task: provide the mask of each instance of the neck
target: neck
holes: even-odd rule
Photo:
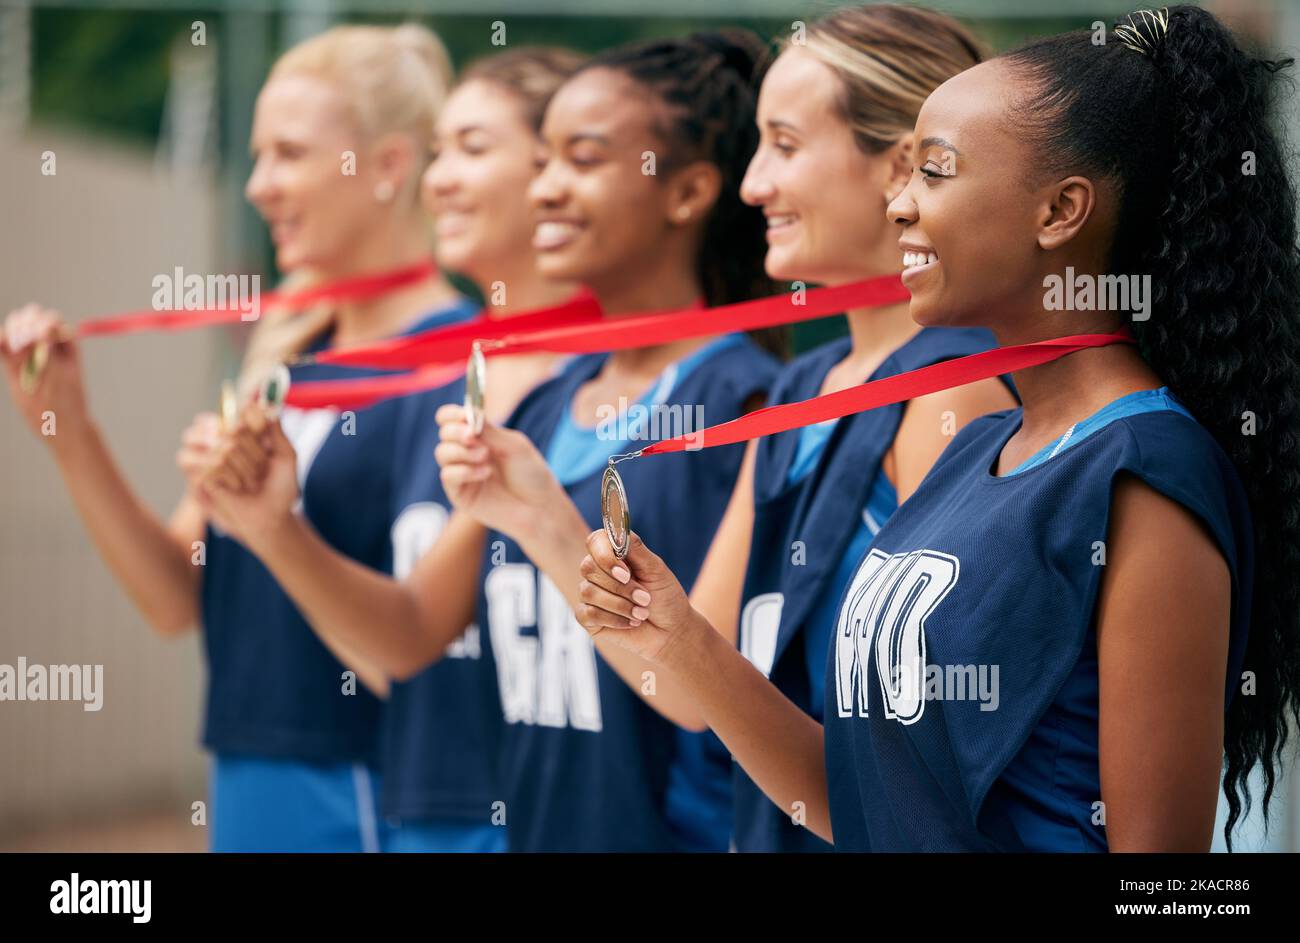
[[[376,297],[340,303],[335,306],[334,344],[361,343],[385,337],[397,332],[424,313],[454,300],[458,294],[440,274],[403,286]],[[408,268],[430,259],[431,253],[427,232],[421,221],[413,216],[364,235],[355,241],[355,251],[330,269],[319,272],[324,279],[334,280]]]
[[[910,316],[910,302],[901,302],[885,307],[858,309],[847,312],[846,316],[852,345],[851,359],[866,360],[882,359],[900,347],[922,329]]]
[[[1104,347],[1086,349],[1039,366],[1017,372],[1012,376],[1024,409],[1020,434],[1027,436],[1058,435],[1072,423],[1086,417],[1116,399],[1131,392],[1159,387],[1160,380],[1132,344],[1114,344]],[[994,330],[1000,346],[1008,346],[1073,335],[1114,333],[1120,326],[1114,315],[1103,312],[1072,312],[1047,317],[1040,307],[1015,323],[1018,327]]]
[[[558,305],[572,297],[579,290],[575,283],[547,279],[538,273],[529,250],[516,257],[521,260],[494,265],[490,274],[472,278],[485,300],[485,313],[493,320],[506,319],[538,309]],[[495,303],[498,288],[502,288],[500,304]]]
[[[679,270],[675,273],[658,272],[648,275],[643,271],[639,279],[612,279],[609,285],[590,285],[606,315],[611,317],[628,316],[653,312],[685,309],[695,305],[704,292],[692,273]],[[706,342],[709,338],[694,338],[632,349],[613,351],[606,363],[606,370],[634,372],[657,372],[665,365]]]

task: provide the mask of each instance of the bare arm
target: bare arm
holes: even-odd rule
[[[1209,851],[1215,817],[1223,747],[1224,689],[1229,634],[1231,585],[1227,565],[1216,544],[1186,509],[1127,475],[1115,486],[1106,562],[1097,609],[1100,777],[1108,844],[1112,851]]]
[[[59,340],[62,322],[57,313],[30,305],[11,314],[6,323],[3,351],[5,373],[13,400],[29,427],[47,443],[74,505],[99,554],[141,614],[161,635],[178,635],[197,626],[199,570],[192,562],[195,542],[203,538],[205,523],[202,511],[191,497],[184,498],[166,523],[140,500],[126,481],[88,411],[83,390],[80,360],[75,340]],[[51,344],[48,362],[34,391],[25,394],[19,381],[22,365],[35,343]]]

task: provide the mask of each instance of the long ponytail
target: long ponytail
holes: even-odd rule
[[[1232,827],[1252,806],[1248,778],[1256,764],[1263,767],[1265,813],[1279,774],[1290,722],[1300,723],[1300,397],[1296,386],[1300,358],[1300,253],[1297,248],[1296,189],[1287,175],[1284,150],[1272,123],[1278,72],[1293,62],[1253,58],[1213,15],[1193,6],[1176,6],[1160,12],[1134,13],[1099,46],[1089,31],[1053,37],[1008,54],[1007,60],[1030,73],[1038,113],[1024,129],[1042,142],[1051,165],[1085,167],[1119,184],[1122,200],[1109,270],[1152,276],[1151,318],[1133,324],[1144,358],[1230,455],[1250,498],[1256,543],[1253,597],[1244,670],[1254,674],[1256,689],[1234,697],[1225,719],[1225,790],[1230,810],[1224,833],[1230,848]]]

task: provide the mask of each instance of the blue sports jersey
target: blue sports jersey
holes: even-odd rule
[[[490,533],[478,613],[484,649],[494,658],[505,721],[503,773],[512,851],[674,851],[689,847],[668,820],[670,780],[685,747],[677,728],[646,705],[598,655],[587,631],[575,620],[561,591],[529,562],[515,542],[502,534]],[[688,588],[693,582],[724,510],[744,453],[741,444],[692,453],[656,456],[621,464],[636,531]],[[747,339],[722,345],[665,391],[649,427],[651,440],[695,428],[735,418],[766,392],[777,369],[776,361]],[[546,452],[578,389],[598,373],[607,355],[575,357],[561,375],[535,388],[522,402],[509,422]],[[564,486],[591,528],[600,526],[599,491],[606,453],[587,475]],[[618,428],[608,429],[610,452],[618,451]],[[635,428],[638,418],[634,407],[627,411],[628,425]]]
[[[205,646],[209,669],[204,744],[215,752],[316,762],[369,761],[375,759],[380,705],[358,680],[344,679],[345,668],[323,644],[265,566],[242,545],[209,526],[201,594]],[[297,453],[301,513],[333,549],[377,571],[390,573],[395,399],[356,411],[285,409],[281,422]],[[464,298],[419,320],[406,333],[414,333],[468,319],[476,307]],[[324,365],[305,365],[291,370],[294,381],[328,379],[378,373]]]
[[[384,710],[381,767],[383,774],[382,808],[386,817],[401,823],[437,819],[480,824],[484,829],[501,831],[491,823],[492,802],[501,799],[496,773],[501,713],[494,679],[474,663],[482,656],[478,625],[471,625],[439,660],[409,681],[392,683]],[[440,436],[435,414],[443,404],[464,402],[464,378],[442,387],[396,400],[393,502],[391,516],[394,578],[404,579],[438,538],[451,516],[450,504],[442,488],[434,451]]]
[[[807,434],[800,428],[758,440],[754,486],[755,516],[738,639],[740,650],[789,698],[811,716],[821,719],[821,683],[830,631],[822,626],[827,605],[835,606],[878,522],[868,524],[863,515],[870,509],[881,518],[897,507],[897,497],[880,467],[902,422],[905,402],[845,417]],[[735,771],[734,843],[739,852],[828,851],[832,847],[796,821],[799,809],[783,810],[770,801],[737,764]],[[978,329],[928,328],[919,331],[881,363],[868,379],[875,380],[991,348],[995,343],[991,333]],[[773,389],[771,403],[793,402],[818,396],[827,373],[850,353],[852,339],[845,337],[816,348],[786,365]]]
[[[837,849],[893,851],[1053,851],[1105,846],[1104,830],[1095,823],[1100,797],[1096,717],[1097,698],[1094,611],[1102,575],[1113,484],[1120,474],[1130,474],[1187,509],[1199,519],[1224,555],[1233,584],[1225,704],[1232,698],[1244,654],[1252,586],[1252,530],[1246,496],[1230,461],[1203,427],[1179,411],[1163,410],[1123,416],[1020,474],[994,476],[1000,450],[1020,426],[1019,409],[980,418],[961,431],[918,489],[877,535],[843,598],[827,663],[825,743],[831,819]],[[1042,785],[1060,773],[1049,761],[1066,755],[1072,774],[1053,791],[1056,807],[1041,806]],[[1044,758],[1031,769],[1019,761],[1026,752]]]

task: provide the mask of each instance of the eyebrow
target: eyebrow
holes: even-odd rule
[[[798,132],[798,127],[791,122],[781,119],[769,119],[766,123],[770,128],[779,129],[787,129],[794,132]]]
[[[592,132],[581,132],[569,136],[565,142],[565,146],[571,146],[584,141],[591,141],[608,146],[610,141],[603,135]]]
[[[958,156],[962,156],[960,150],[950,142],[942,138],[936,137],[926,137],[919,143],[922,149],[934,146],[938,146],[951,151]]]

